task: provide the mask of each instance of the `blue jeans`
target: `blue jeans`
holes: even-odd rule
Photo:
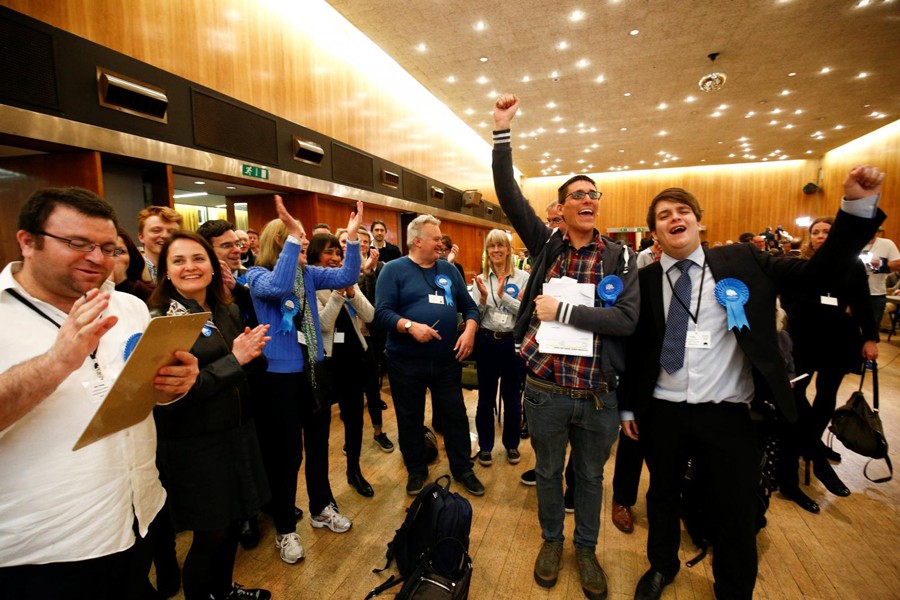
[[[571,442],[576,481],[575,490],[575,524],[574,543],[576,548],[595,549],[599,532],[599,519],[602,502],[603,469],[619,431],[619,414],[615,391],[601,397],[602,409],[598,410],[593,400],[574,399],[564,394],[537,390],[525,380],[524,405],[530,429],[532,446],[536,456],[536,482],[538,501],[538,515],[544,541],[563,542],[564,508],[562,480],[567,443]]]
[[[432,411],[439,414],[442,421],[444,444],[452,474],[457,479],[472,471],[471,444],[468,419],[461,386],[462,364],[452,358],[437,360],[388,355],[387,365],[393,401],[396,413],[400,449],[409,475],[428,476],[428,466],[425,461],[424,420],[426,389],[431,389]]]

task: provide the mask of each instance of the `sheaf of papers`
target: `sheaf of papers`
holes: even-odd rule
[[[580,356],[591,356],[593,352],[593,342],[594,334],[589,331],[578,329],[573,326],[554,321],[541,321],[536,336],[540,353]],[[594,297],[595,285],[584,283],[579,283],[574,279],[566,277],[552,279],[543,285],[543,294],[573,305],[594,306]]]

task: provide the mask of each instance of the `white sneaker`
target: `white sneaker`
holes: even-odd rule
[[[276,534],[275,541],[275,546],[280,549],[280,555],[282,560],[289,564],[293,564],[304,558],[304,551],[297,533],[291,533],[283,535]]]
[[[336,533],[343,533],[350,529],[352,525],[351,521],[339,513],[335,505],[331,503],[323,509],[321,513],[310,519],[310,524],[314,527],[318,528],[327,527],[332,531]]]

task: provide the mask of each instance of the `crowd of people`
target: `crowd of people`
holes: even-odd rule
[[[650,203],[646,217],[652,238],[638,252],[596,230],[601,193],[590,176],[573,176],[540,218],[524,197],[514,177],[511,140],[519,99],[505,94],[494,105],[493,175],[497,197],[526,249],[515,252],[510,232],[495,228],[484,235],[482,263],[471,283],[458,263],[459,248],[441,232],[439,219],[423,213],[407,225],[407,254],[387,240],[388,227],[381,219],[365,225],[360,201],[341,230],[320,222],[308,234],[275,195],[276,216],[258,232],[213,219],[190,233],[170,207],[147,207],[136,216],[141,253],[106,201],[80,188],[38,190],[21,208],[17,237],[23,258],[0,273],[0,314],[5,351],[0,367],[0,598],[160,598],[183,589],[187,600],[268,599],[270,592],[233,582],[236,547],[254,548],[261,540],[258,516],[265,511],[275,524],[273,543],[282,561],[293,565],[306,556],[296,527],[304,512],[296,504],[300,466],[304,467],[310,526],[344,534],[353,527],[332,493],[329,442],[343,444],[347,483],[363,498],[378,496],[360,468],[367,411],[378,450],[395,450],[383,423],[382,376],[387,375],[409,495],[418,495],[430,477],[425,419],[428,397],[454,479],[473,497],[487,493],[473,467],[489,467],[496,458],[494,414],[502,415],[501,442],[507,463],[519,464],[521,438],[530,437],[536,464],[520,478],[536,488],[541,541],[533,576],[541,587],[554,587],[563,564],[565,514],[574,511],[574,549],[582,589],[588,598],[606,598],[609,583],[596,551],[600,525],[604,464],[618,441],[611,513],[614,526],[630,534],[643,462],[651,473],[647,502],[649,568],[636,584],[635,599],[657,599],[679,570],[681,488],[688,462],[709,499],[715,594],[721,598],[751,598],[756,578],[756,494],[760,478],[760,444],[750,408],[772,406],[780,451],[777,484],[786,498],[815,513],[820,507],[798,487],[799,458],[806,458],[827,490],[840,497],[851,494],[830,465],[841,457],[821,443],[841,379],[878,355],[878,327],[884,307],[883,276],[900,268],[900,253],[875,235],[885,215],[876,208],[883,174],[872,166],[850,170],[839,215],[813,220],[800,257],[787,257],[752,234],[746,243],[702,245],[700,202],[684,188],[663,189]],[[189,352],[178,350],[152,380],[161,400],[147,417],[74,453],[71,447],[124,367],[132,344],[154,316],[175,316],[208,313],[207,322]],[[474,457],[462,387],[463,364],[474,362],[477,371],[476,446]],[[183,566],[175,556],[175,534],[185,530],[194,534]],[[776,305],[780,297],[792,343],[778,343]],[[345,432],[342,440],[329,440],[335,403]],[[814,402],[806,399],[811,374],[817,373]],[[793,242],[779,225],[771,239]],[[154,562],[155,590],[147,577]]]

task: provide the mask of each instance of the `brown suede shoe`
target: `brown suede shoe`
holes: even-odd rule
[[[550,542],[544,541],[542,545],[535,563],[534,574],[535,581],[542,587],[549,588],[553,586],[557,583],[558,575],[561,565],[561,555],[563,547],[562,542]]]
[[[608,591],[607,580],[606,575],[599,563],[596,557],[594,550],[587,548],[576,549],[576,559],[578,564],[579,574],[581,579],[583,592],[588,599],[595,600],[603,600],[607,597]]]
[[[630,507],[617,504],[618,503],[613,502],[611,515],[612,521],[616,528],[625,533],[632,533],[634,530],[633,516]]]

